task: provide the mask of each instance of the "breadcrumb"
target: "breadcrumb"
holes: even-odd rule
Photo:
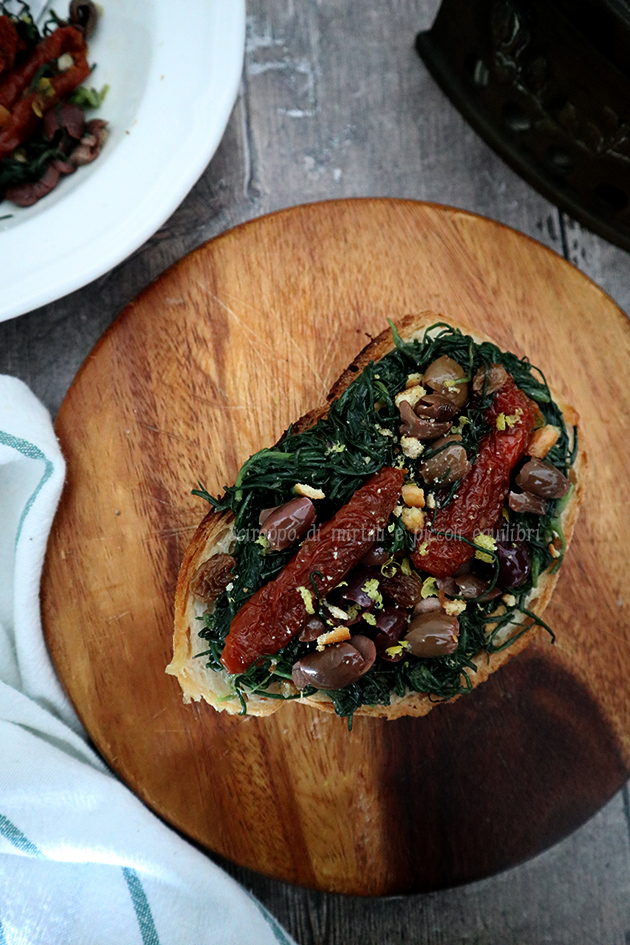
[[[406,389],[421,385],[423,375],[419,373],[413,373],[407,376],[407,380],[405,385]]]
[[[417,437],[402,435],[400,442],[404,455],[412,459],[418,459],[424,450],[424,446]]]
[[[408,388],[395,396],[395,403],[398,408],[402,402],[407,401],[412,407],[426,394],[426,390],[421,385],[417,385]]]
[[[462,600],[446,600],[443,604],[443,608],[446,613],[451,616],[457,616],[463,612],[466,608],[466,602]]]
[[[416,533],[423,530],[425,522],[425,514],[422,509],[415,507],[411,508],[405,507],[401,514],[401,519],[406,528],[409,532]]]
[[[526,452],[526,454],[543,460],[558,440],[560,435],[560,429],[549,424],[537,430],[531,435]]]
[[[425,501],[424,490],[416,485],[409,483],[402,486],[402,499],[406,506],[410,507],[425,508]]]
[[[325,493],[321,490],[310,486],[311,485],[300,483],[296,483],[294,487],[294,492],[300,495],[314,500],[319,499],[326,499]]]

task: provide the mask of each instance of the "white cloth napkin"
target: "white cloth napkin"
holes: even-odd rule
[[[83,730],[54,673],[42,635],[39,601],[39,586],[47,539],[62,488],[65,466],[47,412],[21,381],[0,375],[0,945],[218,945],[293,945],[292,941],[261,904],[209,860],[161,823],[108,769],[88,745]]]

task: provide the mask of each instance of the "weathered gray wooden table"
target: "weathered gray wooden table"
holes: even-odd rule
[[[221,147],[196,187],[164,227],[129,260],[87,287],[55,303],[0,326],[0,372],[20,376],[55,413],[71,381],[95,341],[131,298],[169,265],[207,239],[240,222],[281,207],[333,197],[377,195],[427,199],[477,211],[531,235],[563,255],[601,285],[626,311],[630,311],[630,260],[626,254],[585,231],[530,189],[478,139],[436,87],[412,49],[415,32],[431,24],[437,0],[249,0],[247,54],[241,93]],[[571,838],[525,865],[471,886],[424,896],[369,901],[319,894],[290,887],[227,864],[228,869],[266,903],[302,945],[401,945],[407,943],[502,945],[540,943],[575,945],[630,945],[630,806],[627,787]]]

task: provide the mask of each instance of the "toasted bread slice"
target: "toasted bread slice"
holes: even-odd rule
[[[215,708],[233,714],[242,712],[242,704],[231,688],[227,674],[210,669],[196,656],[207,648],[207,642],[198,636],[199,619],[208,609],[208,605],[196,599],[191,589],[192,580],[200,566],[211,556],[229,551],[234,545],[233,525],[235,516],[230,512],[217,513],[211,510],[200,524],[185,554],[178,581],[175,604],[174,654],[166,672],[179,678],[185,702],[203,699]],[[391,331],[386,329],[366,346],[346,369],[330,390],[326,402],[314,408],[293,425],[292,432],[301,432],[311,427],[327,414],[331,403],[340,396],[370,361],[378,361],[394,348]],[[440,702],[426,693],[409,692],[403,696],[392,694],[390,705],[362,706],[354,714],[392,719],[404,716],[423,716]],[[468,673],[473,689],[527,646],[536,632],[537,626],[533,625],[506,649],[490,654],[482,649],[473,660],[477,669]],[[585,452],[581,448],[569,476],[575,488],[563,511],[561,521],[567,547],[571,540],[582,499],[587,463]],[[548,569],[539,578],[527,601],[527,607],[541,617],[551,598],[559,576]],[[405,342],[422,336],[426,328],[445,319],[431,311],[405,317],[396,327]],[[284,701],[256,693],[246,693],[247,713],[256,716],[269,715],[281,708]],[[334,712],[334,705],[324,692],[296,699],[297,704],[311,706],[325,712]],[[552,391],[553,400],[562,411],[567,427],[578,426],[578,418],[575,410]],[[290,681],[278,684],[275,693],[287,696],[300,694]],[[458,324],[460,330],[480,342],[493,340]],[[512,622],[504,632],[506,638],[522,629]],[[522,616],[521,625],[532,624],[530,618]]]

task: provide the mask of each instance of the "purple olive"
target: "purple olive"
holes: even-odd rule
[[[531,571],[531,556],[527,544],[523,541],[498,541],[496,549],[499,565],[498,583],[501,587],[510,589],[515,588],[523,584],[529,576]]]
[[[461,575],[468,574],[472,571],[472,561],[473,560],[469,559],[464,562],[457,568],[453,574],[453,577],[457,577]]]
[[[441,394],[434,393],[423,396],[415,405],[413,409],[417,416],[431,419],[440,422],[452,420],[458,411],[457,406],[450,400]]]
[[[363,589],[367,581],[375,578],[380,582],[381,576],[379,570],[372,568],[363,567],[359,565],[346,576],[347,586],[341,587],[340,599],[353,603],[359,604],[360,608],[371,609],[374,605],[374,601]]]
[[[362,671],[362,676],[370,669],[374,662],[376,657],[376,649],[373,641],[365,635],[358,634],[353,636],[350,642],[361,655],[367,664]]]
[[[436,441],[432,445],[434,449],[441,449],[436,454],[420,464],[418,471],[426,484],[449,485],[467,475],[471,469],[471,465],[467,458],[466,450],[461,444],[459,438],[451,437],[445,437]]]
[[[508,373],[501,364],[494,363],[489,365],[485,365],[478,370],[473,379],[472,385],[474,393],[481,398],[484,393],[484,383],[486,396],[496,393],[504,384],[508,377]]]
[[[102,119],[90,119],[85,126],[84,133],[81,139],[73,148],[69,156],[69,162],[75,167],[84,166],[94,161],[100,153],[107,139],[108,135],[107,122]]]
[[[459,590],[452,575],[445,577],[436,579],[436,585],[439,591],[441,591],[450,596],[455,596],[459,594]]]
[[[386,605],[383,609],[374,615],[376,620],[376,626],[380,632],[385,633],[394,640],[398,640],[407,626],[408,622],[407,612],[398,608],[394,605]]]
[[[570,486],[569,480],[555,467],[551,463],[533,457],[522,468],[516,478],[516,483],[524,492],[528,492],[546,499],[563,497],[569,490]]]
[[[500,595],[501,591],[496,587],[486,594],[484,593],[488,586],[488,581],[475,575],[469,574],[463,574],[454,578],[457,587],[458,586],[460,595],[467,600],[480,597],[484,595],[483,600],[490,600]]]
[[[380,583],[380,589],[384,595],[403,607],[412,607],[421,599],[422,579],[416,574],[405,575],[402,571],[398,571],[394,576],[383,578]]]
[[[468,384],[465,380],[466,372],[457,362],[447,356],[442,356],[431,363],[425,371],[422,381],[423,386],[429,387],[449,400],[459,409],[463,408],[468,396]]]
[[[446,613],[435,612],[420,615],[413,618],[409,626],[409,631],[405,637],[405,641],[409,643],[411,653],[417,657],[428,658],[443,656],[454,652],[457,646],[459,630],[459,623],[456,617],[447,615]]]
[[[98,6],[91,0],[71,0],[69,11],[69,24],[83,33],[86,39],[92,35],[96,27],[99,16]]]
[[[525,513],[529,513],[537,515],[544,515],[546,510],[546,501],[542,497],[534,495],[528,492],[516,493],[512,491],[509,495],[508,500],[508,504],[510,509],[516,512]]]
[[[442,422],[441,423],[425,417],[419,416],[415,413],[408,401],[402,401],[399,408],[402,422],[400,426],[400,431],[401,435],[413,436],[423,440],[433,440],[446,434],[450,429],[452,425],[452,421]]]
[[[415,606],[413,612],[413,616],[434,612],[442,611],[442,606],[438,598],[439,597],[429,597],[419,601]]]
[[[50,141],[57,136],[55,140],[59,140],[64,132],[72,139],[79,141],[83,135],[85,124],[85,112],[78,106],[67,102],[48,110],[45,114],[42,125],[42,129],[46,138]]]
[[[313,502],[308,497],[299,497],[292,500],[276,508],[263,510],[260,514],[259,520],[261,527],[261,533],[268,539],[270,550],[283,550],[305,536],[316,517],[316,512]]]
[[[322,618],[316,615],[313,615],[308,617],[299,636],[299,640],[303,642],[313,642],[323,633],[330,629]]]
[[[351,642],[336,643],[325,647],[323,651],[309,654],[296,662],[292,669],[292,676],[295,686],[299,689],[311,686],[321,690],[338,690],[355,682],[370,669],[376,656],[376,649],[373,642],[366,637],[358,636]]]
[[[360,564],[367,566],[374,566],[379,567],[390,559],[391,553],[381,545],[377,543],[362,557]]]
[[[403,653],[392,656],[386,653],[387,649],[395,645],[408,628],[408,613],[388,604],[376,617],[376,626],[379,630],[374,640],[377,654],[383,659],[396,662],[402,657]]]

